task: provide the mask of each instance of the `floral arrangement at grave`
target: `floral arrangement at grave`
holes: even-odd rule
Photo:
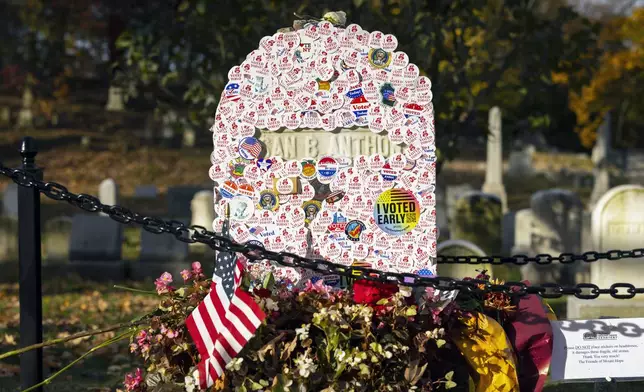
[[[394,35],[366,31],[354,23],[346,27],[344,13],[335,12],[319,20],[296,21],[292,27],[265,38],[241,65],[232,68],[216,114],[210,172],[218,199],[213,230],[260,249],[326,259],[346,267],[363,266],[430,277],[436,274],[435,149],[431,83],[403,52],[396,51],[398,43]],[[340,276],[317,276],[302,268],[285,268],[265,260],[249,260],[238,254],[219,252],[213,277],[208,280],[199,262],[181,273],[183,284],[166,272],[155,283],[160,305],[153,312],[122,327],[122,332],[100,346],[130,338],[130,350],[146,364],[125,377],[124,390],[129,391],[442,391],[541,391],[550,361],[552,336],[547,313],[539,297],[516,297],[497,292],[417,290],[381,282],[341,280]],[[262,132],[286,132],[300,128],[375,134],[402,148],[400,153],[343,156],[340,151],[319,151],[318,156],[287,160],[271,152],[261,140]],[[482,273],[480,283],[484,288],[489,277]]]

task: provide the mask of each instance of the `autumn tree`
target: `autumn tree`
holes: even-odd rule
[[[292,23],[294,13],[321,16],[327,11],[345,10],[349,23],[357,23],[366,29],[390,32],[399,37],[399,45],[432,81],[437,128],[437,142],[443,152],[450,153],[457,147],[458,138],[486,134],[487,110],[494,105],[503,106],[505,129],[557,127],[556,120],[567,105],[550,105],[554,89],[561,88],[552,82],[551,74],[563,64],[575,68],[581,55],[592,42],[592,34],[567,35],[565,25],[575,22],[590,32],[592,25],[562,3],[552,0],[545,3],[556,5],[544,8],[542,2],[518,0],[443,0],[431,1],[409,0],[345,0],[328,3],[321,1],[302,1],[297,8],[280,1],[183,0],[177,3],[150,0],[140,2],[132,9],[127,30],[120,38],[119,45],[125,51],[122,64],[133,83],[137,83],[140,89],[154,92],[162,104],[188,109],[191,121],[203,128],[215,109],[219,95],[225,84],[228,70],[255,48],[262,37]]]
[[[576,132],[584,145],[591,147],[595,142],[597,130],[607,112],[612,112],[615,118],[617,139],[623,145],[642,143],[644,138],[638,134],[644,126],[644,8],[638,8],[629,16],[615,17],[604,25],[600,44],[604,52],[600,59],[597,69],[590,76],[585,78],[581,75],[572,75],[572,82],[582,79],[585,83],[577,88],[570,89],[570,106],[577,118]],[[571,79],[561,76],[561,83],[570,83]]]

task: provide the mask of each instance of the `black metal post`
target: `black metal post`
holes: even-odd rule
[[[40,193],[36,188],[20,186],[18,190],[19,256],[19,290],[20,312],[20,346],[25,347],[42,342],[42,302],[41,279],[41,243],[40,214]],[[42,349],[37,349],[21,354],[20,359],[21,385],[24,390],[43,381]],[[35,165],[35,158],[37,151],[35,140],[30,137],[25,137],[22,142],[20,152],[22,159],[22,169],[40,179],[44,178],[42,170]],[[42,391],[41,387],[36,391]]]

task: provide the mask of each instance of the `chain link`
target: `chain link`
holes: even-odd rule
[[[123,224],[135,223],[147,231],[155,234],[168,233],[174,235],[177,240],[188,243],[203,243],[218,251],[241,253],[251,261],[269,260],[286,267],[303,268],[326,275],[332,274],[357,279],[364,279],[415,287],[430,287],[442,290],[459,290],[463,292],[479,294],[490,292],[498,292],[516,296],[536,294],[546,298],[560,298],[564,296],[574,296],[581,299],[595,299],[602,295],[608,295],[617,299],[631,299],[640,294],[644,294],[644,288],[637,288],[629,283],[616,283],[607,289],[600,289],[596,284],[582,283],[569,287],[565,287],[555,283],[547,283],[540,286],[529,286],[522,282],[507,282],[503,284],[493,284],[485,280],[469,279],[459,280],[444,276],[424,277],[409,273],[386,272],[365,267],[340,265],[324,259],[311,259],[287,252],[274,252],[255,244],[240,244],[200,226],[188,226],[178,221],[165,221],[161,219],[142,215],[118,205],[112,206],[103,204],[95,196],[84,194],[75,194],[62,185],[54,182],[45,182],[34,178],[31,174],[19,169],[7,168],[0,163],[0,174],[10,178],[18,185],[35,188],[50,199],[67,202],[88,212],[103,212],[113,219]],[[615,250],[607,252],[586,252],[580,255],[564,253],[558,256],[543,254],[532,257],[524,255],[518,255],[510,257],[494,256],[438,256],[436,262],[446,264],[507,264],[524,265],[530,263],[546,265],[558,262],[569,264],[577,261],[594,262],[603,259],[613,260],[644,257],[644,249],[635,249],[627,251]]]

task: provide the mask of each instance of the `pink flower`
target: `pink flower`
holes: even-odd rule
[[[143,378],[141,369],[137,368],[134,374],[130,373],[125,376],[124,384],[126,391],[130,392],[140,390],[139,388],[142,387]]]
[[[159,278],[155,280],[155,284],[156,288],[158,294],[161,294],[169,292],[173,290],[173,288],[168,284],[173,282],[172,276],[169,272],[164,272]]]
[[[148,343],[148,334],[146,330],[141,330],[137,336],[137,342],[139,346]]]
[[[130,352],[133,353],[137,351],[138,347],[139,346],[135,343],[131,343],[129,347],[130,348]]]
[[[177,337],[179,335],[178,332],[171,329],[169,329],[164,325],[162,325],[161,328],[161,333],[167,337],[171,339],[173,339]]]
[[[185,269],[180,272],[180,273],[184,281],[185,282],[189,281],[192,277],[192,272],[186,269]]]
[[[311,280],[307,281],[304,290],[306,292],[313,292],[321,294],[326,295],[328,296],[330,287],[325,285],[323,280],[321,279],[317,281],[315,282],[317,283],[311,283]]]
[[[202,267],[200,262],[196,261],[197,262],[193,262],[191,266],[192,268],[192,273],[195,278],[197,278],[203,276],[203,272]]]

